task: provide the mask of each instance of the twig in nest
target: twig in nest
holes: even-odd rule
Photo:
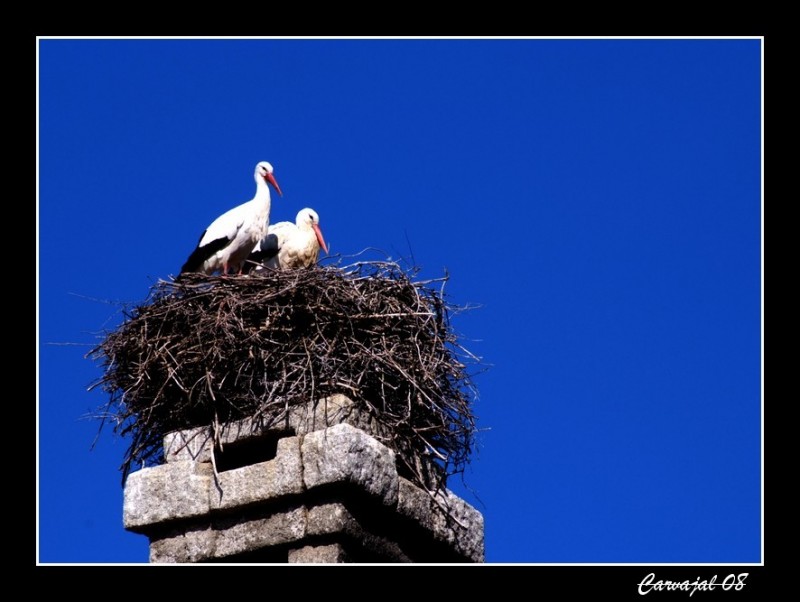
[[[381,438],[399,457],[408,478],[433,492],[446,485],[447,476],[462,471],[470,459],[477,427],[471,408],[475,389],[466,368],[478,359],[461,346],[450,326],[450,312],[460,309],[447,303],[442,287],[447,278],[416,282],[394,262],[358,262],[352,265],[272,272],[266,277],[211,277],[188,273],[175,282],[157,281],[145,302],[126,313],[124,322],[87,355],[105,368],[97,384],[111,396],[99,415],[113,418],[114,432],[132,438],[122,466],[124,480],[134,463],[153,464],[161,461],[161,439],[167,432],[200,426],[213,426],[215,434],[224,422],[255,416],[277,421],[292,405],[308,403],[338,393],[345,394],[381,427]]]

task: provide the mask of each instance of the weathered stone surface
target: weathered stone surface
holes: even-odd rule
[[[306,531],[309,536],[327,535],[343,533],[347,532],[352,533],[357,532],[360,528],[358,522],[342,503],[335,502],[333,503],[321,504],[308,509],[307,516],[307,524]]]
[[[167,463],[188,461],[203,462],[210,462],[213,442],[211,429],[206,426],[168,433],[164,438],[163,446],[165,459]]]
[[[143,527],[171,521],[205,515],[210,510],[209,489],[213,475],[211,464],[192,462],[174,462],[159,466],[142,469],[129,475],[124,489],[123,523],[125,528],[136,532]]]
[[[305,434],[328,428],[337,424],[346,423],[374,436],[380,435],[382,429],[375,419],[366,412],[358,409],[352,400],[341,394],[336,394],[325,398],[321,398],[317,402],[294,406],[290,410],[288,416],[288,426],[298,434]]]
[[[279,512],[267,517],[250,520],[233,520],[228,523],[220,523],[215,525],[216,533],[216,546],[214,556],[219,558],[251,551],[270,546],[300,541],[306,535],[306,510],[303,506],[283,512]]]
[[[212,487],[210,498],[211,510],[232,508],[274,499],[287,495],[302,493],[303,484],[299,437],[285,437],[277,442],[277,456],[271,460],[219,473],[219,487]]]
[[[305,434],[343,422],[354,413],[354,405],[350,399],[342,395],[334,395],[319,400],[315,403],[310,403],[291,407],[288,416],[288,424],[297,434]]]
[[[306,510],[303,506],[258,518],[234,517],[222,518],[203,528],[191,528],[183,532],[178,530],[151,541],[150,550],[150,563],[190,563],[206,561],[221,560],[233,555],[246,553],[276,545],[290,544],[301,541],[305,537],[306,517]]]
[[[393,506],[397,503],[398,493],[398,477],[395,465],[395,456],[393,452],[362,431],[347,424],[339,424],[324,430],[312,432],[304,437],[301,449],[305,486],[310,489],[322,485],[340,482],[350,483],[359,487],[368,493],[378,498],[387,506]]]
[[[263,438],[270,435],[287,436],[294,434],[288,424],[286,418],[277,420],[255,419],[248,418],[222,425],[220,431],[220,441],[223,447],[234,444],[247,442]]]
[[[362,551],[363,555],[379,558],[383,561],[398,562],[411,562],[398,544],[383,535],[367,531],[344,504],[336,502],[319,505],[309,508],[307,512],[307,536],[328,536],[345,537]]]
[[[192,563],[209,559],[214,557],[216,540],[216,532],[208,525],[204,528],[187,530],[183,532],[176,532],[163,537],[151,540],[149,560],[152,563]]]
[[[484,523],[482,514],[463,500],[449,492],[437,494],[438,503],[425,491],[400,476],[399,483],[399,495],[397,510],[400,514],[412,520],[432,533],[435,539],[445,542],[460,554],[474,562],[484,562]]]
[[[129,474],[124,494],[124,524],[127,529],[151,536],[150,562],[192,562],[244,558],[285,558],[291,562],[407,562],[437,558],[439,549],[449,560],[451,552],[474,562],[484,562],[484,527],[482,514],[450,492],[439,493],[437,499],[397,474],[394,453],[369,434],[353,426],[352,403],[345,396],[334,396],[323,403],[295,410],[282,425],[260,430],[247,421],[224,425],[222,438],[228,455],[217,455],[219,482],[215,481],[211,460],[211,429],[194,429],[165,436],[166,464]],[[270,457],[259,452],[264,449],[277,453],[272,460],[258,461]],[[313,430],[337,420],[343,420],[323,430]],[[303,434],[292,436],[294,429]]]
[[[288,436],[294,434],[305,434],[324,429],[337,424],[346,423],[380,438],[383,429],[373,417],[357,408],[350,398],[337,394],[317,401],[290,407],[284,416],[272,421],[245,419],[228,423],[221,426],[220,433],[220,441],[223,446],[244,442],[263,437],[268,434]],[[200,427],[167,434],[164,438],[165,458],[167,462],[186,461],[190,460],[202,462],[211,462],[211,451],[213,447],[213,430],[209,427]]]
[[[169,433],[164,438],[164,455],[167,462],[185,461],[210,462],[213,445],[213,429],[209,427],[200,427]],[[281,435],[290,436],[293,432],[282,422],[278,424],[273,424],[268,427],[250,419],[245,419],[221,425],[220,434],[220,442],[223,449],[228,445],[260,439],[270,435]]]
[[[307,546],[297,549],[293,549],[288,552],[288,563],[348,563],[350,559],[340,544],[329,544],[331,545]]]

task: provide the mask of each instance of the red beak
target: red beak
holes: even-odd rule
[[[311,225],[316,235],[316,237],[321,247],[325,251],[326,255],[329,251],[327,246],[325,242],[319,225],[315,223]]]
[[[280,196],[282,196],[282,192],[273,174],[269,173],[265,175],[265,180],[269,182],[276,190]]]

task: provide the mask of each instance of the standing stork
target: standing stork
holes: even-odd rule
[[[270,163],[263,161],[256,165],[254,176],[256,183],[256,193],[253,199],[229,210],[213,221],[200,237],[198,244],[181,269],[181,274],[188,272],[201,272],[209,275],[220,270],[224,276],[229,269],[241,273],[243,264],[255,246],[267,233],[271,199],[268,185],[272,185],[281,197],[282,192],[273,174],[273,168]]]
[[[327,253],[328,249],[320,228],[318,215],[312,208],[304,208],[297,213],[295,224],[287,221],[277,223],[269,226],[267,235],[258,242],[248,258],[248,262],[261,263],[253,270],[257,273],[263,272],[265,268],[280,269],[287,269],[313,266],[316,262],[321,248]]]

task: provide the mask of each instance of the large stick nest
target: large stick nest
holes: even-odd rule
[[[114,424],[114,432],[131,439],[122,467],[124,481],[133,465],[151,465],[163,462],[162,439],[167,432],[246,418],[280,420],[293,404],[305,404],[342,392],[381,426],[382,442],[395,451],[402,474],[430,490],[444,486],[448,475],[463,471],[473,449],[476,424],[470,405],[476,393],[466,366],[478,360],[460,344],[450,325],[450,314],[459,309],[446,303],[443,290],[447,278],[419,282],[393,262],[361,262],[351,265],[268,272],[266,277],[185,275],[175,282],[157,281],[144,303],[125,312],[124,322],[87,355],[103,364],[104,374],[95,384],[111,395],[100,415]]]

